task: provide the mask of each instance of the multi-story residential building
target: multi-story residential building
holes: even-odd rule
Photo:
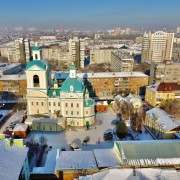
[[[15,41],[3,46],[3,47],[0,48],[0,56],[3,56],[8,58],[8,62],[11,63],[21,63],[23,65],[27,65],[25,64],[29,62],[31,58],[30,41],[29,39],[19,38],[15,40]]]
[[[133,71],[133,67],[134,61],[132,58],[122,58],[118,56],[114,53],[112,51],[111,56],[111,69],[116,72],[124,72],[128,71],[131,72]]]
[[[180,97],[180,84],[178,83],[159,83],[161,84],[156,84],[147,86],[146,89],[146,93],[145,100],[151,105],[155,107],[159,107],[165,105],[168,99],[169,100],[175,100],[175,99]]]
[[[162,82],[166,82],[170,83],[171,82],[173,83],[180,82],[180,63],[174,63],[170,61],[166,61],[168,62],[161,63],[157,63],[151,62],[150,72],[149,83],[150,84],[154,84]]]
[[[84,68],[85,52],[85,44],[84,39],[79,39],[78,37],[74,37],[71,39],[69,39],[69,61],[74,63],[75,65],[76,63],[77,68]]]
[[[150,60],[158,63],[161,62],[163,62],[165,60],[171,60],[172,55],[173,41],[174,37],[174,33],[169,33],[162,31],[158,31],[152,34],[151,32],[147,33],[145,32],[143,36],[142,54],[142,62],[146,60]]]
[[[25,97],[26,97],[26,89],[27,87],[26,78],[25,74],[21,74],[23,75],[4,75],[1,77],[0,78],[0,91],[10,92],[16,95],[16,96]]]
[[[146,112],[145,125],[157,139],[174,139],[175,137],[175,133],[180,131],[180,122],[173,118],[173,116],[167,113],[163,110],[155,107]]]
[[[149,77],[143,73],[141,72],[109,72],[103,73],[105,72],[101,73],[78,73],[77,76],[78,77],[85,80],[85,85],[88,89],[90,93],[90,96],[106,97],[111,96],[118,93],[126,93],[128,94],[130,92],[136,94],[140,94],[144,88],[148,85],[148,81]],[[55,78],[59,81],[63,81],[67,78],[68,74],[62,73],[58,73],[58,72],[55,74]]]
[[[26,62],[27,64],[30,60],[31,53],[30,48],[30,43],[29,39],[19,38],[15,40],[16,57],[16,58],[22,65],[26,65]]]
[[[27,101],[28,113],[29,115],[40,114],[53,114],[57,112],[59,116],[60,115],[66,118],[67,125],[74,126],[81,126],[90,125],[94,123],[94,115],[95,117],[94,109],[95,103],[89,96],[89,92],[85,87],[82,80],[78,79],[76,75],[76,69],[74,64],[70,66],[70,72],[68,77],[62,84],[60,88],[56,79],[52,85],[51,78],[51,70],[49,65],[47,61],[43,60],[41,54],[41,49],[38,45],[32,48],[33,57],[33,61],[29,62],[26,67],[27,89]]]
[[[176,33],[180,33],[180,27],[177,27]]]
[[[90,50],[90,64],[94,64],[107,63],[111,63],[111,59],[113,55],[112,56],[112,52],[113,50],[111,49],[98,49],[94,50]]]

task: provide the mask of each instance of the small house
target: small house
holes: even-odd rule
[[[96,112],[107,112],[108,110],[108,105],[107,101],[100,101],[96,103]]]

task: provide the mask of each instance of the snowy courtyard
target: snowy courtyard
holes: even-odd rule
[[[111,125],[112,120],[116,118],[116,115],[111,107],[110,107],[106,113],[102,112],[96,114],[96,120],[93,126],[88,130],[84,128],[72,127],[67,127],[65,131],[56,133],[48,132],[32,132],[29,136],[28,138],[33,138],[37,142],[38,142],[41,135],[43,135],[45,138],[49,146],[52,146],[53,149],[60,148],[58,149],[65,148],[66,150],[70,150],[70,149],[69,145],[73,142],[77,144],[82,150],[86,150],[110,148],[113,147],[113,141],[105,141],[103,140],[103,136],[104,132],[108,129],[113,129],[116,127],[113,125]],[[153,139],[149,133],[144,129],[144,126],[142,129],[142,134],[134,132],[133,131],[129,126],[128,128],[129,132],[132,133],[133,136],[135,140],[151,140]],[[83,141],[86,136],[90,136],[90,141],[84,146],[82,145]],[[126,138],[122,140],[130,140],[129,136]],[[120,140],[115,136],[114,136],[114,140]],[[98,141],[100,138],[100,144]]]

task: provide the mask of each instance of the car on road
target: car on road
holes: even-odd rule
[[[80,149],[78,145],[75,143],[71,143],[70,146],[73,151]]]
[[[86,136],[84,139],[82,144],[85,145],[86,145],[89,140],[90,140],[90,136]]]
[[[109,129],[105,131],[103,137],[105,141],[112,141],[113,139],[113,130],[111,129]]]

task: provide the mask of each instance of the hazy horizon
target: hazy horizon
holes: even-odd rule
[[[27,1],[21,0],[16,1],[12,0],[1,1],[0,22],[0,27],[9,27],[22,26],[26,28],[30,27],[45,28],[59,28],[61,27],[80,30],[102,30],[114,28],[119,27],[123,28],[128,27],[136,29],[144,28],[148,29],[153,28],[166,28],[173,29],[180,26],[180,13],[179,9],[180,5],[180,0],[131,0],[127,1],[123,0],[101,0],[97,1],[93,0],[88,0],[84,1],[80,0],[68,0],[64,1],[54,0],[50,1],[46,0],[32,0],[27,3]]]

